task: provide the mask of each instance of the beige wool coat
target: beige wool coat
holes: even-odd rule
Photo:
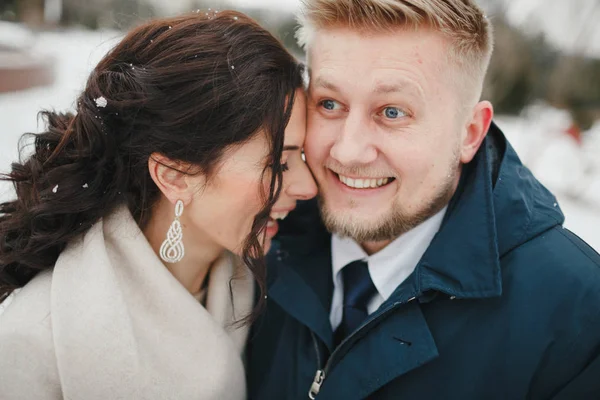
[[[122,208],[94,226],[79,240],[70,244],[60,256],[53,270],[41,273],[11,298],[0,316],[0,400],[44,400],[67,399],[71,400],[204,399],[245,399],[246,387],[242,354],[247,335],[247,328],[232,328],[231,323],[248,314],[252,309],[253,285],[249,272],[229,253],[223,255],[210,272],[205,308],[174,278],[157,257],[127,209]],[[232,275],[238,278],[232,281],[235,304],[231,303],[229,286]]]

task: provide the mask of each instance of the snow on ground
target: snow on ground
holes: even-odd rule
[[[531,107],[519,118],[498,116],[496,120],[520,155],[522,159],[543,183],[555,193],[566,216],[566,225],[600,252],[600,156],[600,121],[587,135],[583,145],[579,146],[569,137],[562,133],[569,125],[569,117],[563,112],[539,105]],[[117,32],[100,32],[68,31],[64,32],[41,33],[37,38],[33,51],[56,59],[57,79],[53,86],[8,94],[0,94],[0,171],[7,171],[11,161],[18,157],[17,146],[19,138],[23,132],[37,132],[42,129],[35,116],[42,109],[54,109],[58,111],[72,110],[75,99],[83,88],[88,75],[97,62],[116,42],[121,34]],[[12,188],[0,182],[0,201],[12,197]]]
[[[12,49],[29,48],[34,45],[35,37],[33,33],[30,30],[19,24],[0,21],[0,48]]]

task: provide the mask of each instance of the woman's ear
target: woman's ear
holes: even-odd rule
[[[186,171],[189,167],[180,162],[174,161],[158,153],[154,153],[149,157],[148,164],[149,172],[153,180],[159,189],[168,200],[174,205],[180,199],[186,205],[191,202],[195,189],[191,184],[189,177]]]

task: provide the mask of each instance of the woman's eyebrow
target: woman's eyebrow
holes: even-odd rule
[[[292,145],[286,145],[288,146],[284,146],[283,151],[293,151],[300,150],[300,146]]]

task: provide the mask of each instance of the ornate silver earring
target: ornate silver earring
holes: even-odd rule
[[[168,231],[167,236],[160,249],[160,255],[161,259],[168,263],[175,263],[181,261],[185,254],[184,246],[182,241],[183,237],[182,228],[179,219],[183,213],[184,207],[184,201],[178,200],[175,207],[175,218]]]

